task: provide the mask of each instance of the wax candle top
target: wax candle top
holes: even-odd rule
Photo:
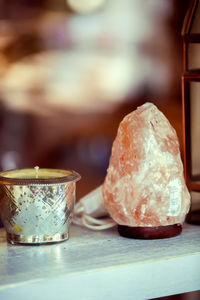
[[[77,181],[81,178],[79,174],[74,171],[69,170],[53,169],[40,169],[39,167],[35,167],[37,168],[27,169],[12,170],[1,172],[0,173],[0,183],[5,184],[25,185],[30,184],[44,184],[59,183],[63,183],[73,181]]]

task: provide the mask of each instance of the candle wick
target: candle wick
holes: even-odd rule
[[[37,179],[38,178],[39,168],[40,167],[36,166],[34,167],[35,171],[35,175]]]

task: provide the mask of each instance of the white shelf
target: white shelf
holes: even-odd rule
[[[127,239],[119,236],[116,228],[100,232],[95,232],[75,226],[71,226],[69,241],[59,244],[43,246],[15,246],[7,244],[4,230],[0,229],[0,300],[14,300],[57,299],[62,300],[66,299],[81,300],[106,300],[147,299],[192,291],[200,289],[200,226],[185,225],[182,234],[174,238],[158,240],[141,240]]]

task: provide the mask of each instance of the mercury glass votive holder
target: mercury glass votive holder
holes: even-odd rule
[[[32,169],[23,169],[0,172],[0,216],[7,234],[8,241],[12,244],[26,244],[35,245],[66,241],[68,238],[69,227],[72,219],[74,206],[76,195],[76,182],[82,177],[75,171],[52,169],[36,169],[38,170]]]

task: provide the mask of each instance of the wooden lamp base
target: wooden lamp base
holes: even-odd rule
[[[180,224],[175,224],[166,226],[150,227],[131,227],[123,225],[118,225],[118,231],[121,236],[129,238],[140,239],[160,239],[173,237],[179,235],[182,231],[182,225]]]

